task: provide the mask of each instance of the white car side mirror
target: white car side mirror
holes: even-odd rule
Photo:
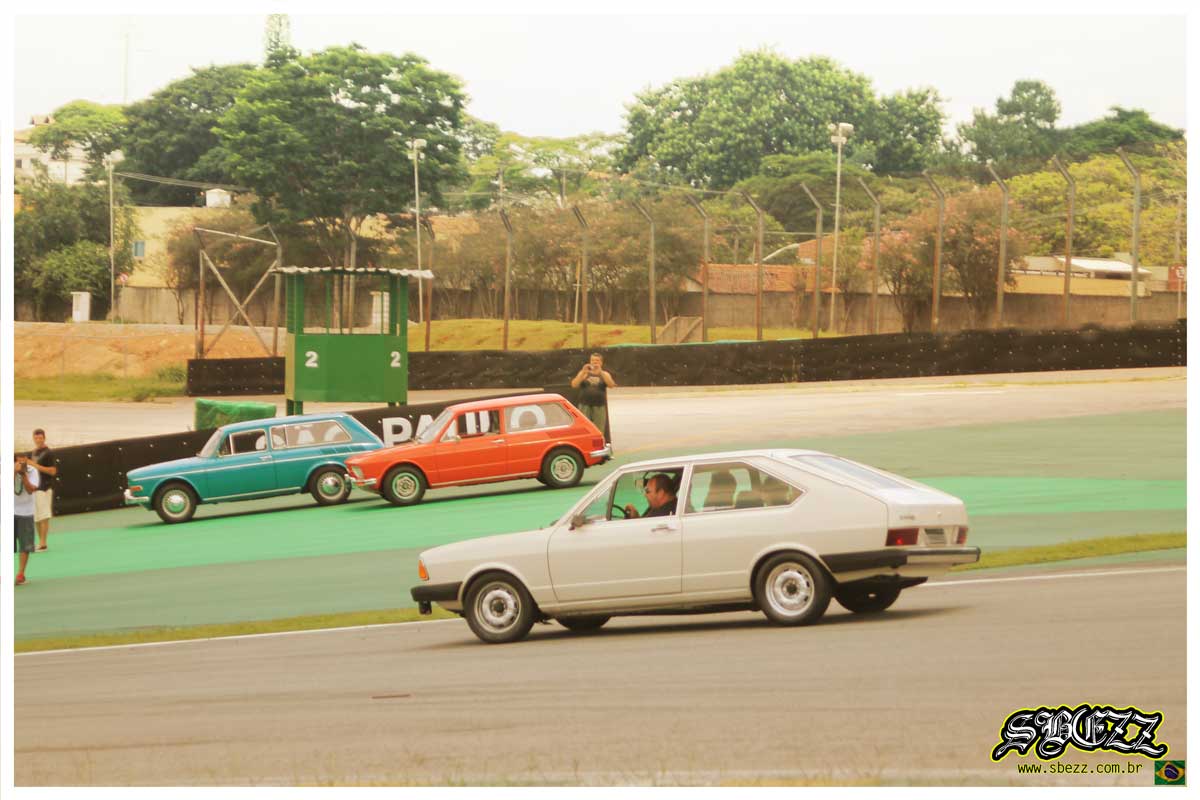
[[[570,530],[574,530],[582,527],[587,524],[588,521],[586,516],[582,513],[579,513],[571,517],[570,522]]]

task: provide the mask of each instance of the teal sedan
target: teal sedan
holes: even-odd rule
[[[320,506],[346,502],[351,488],[345,464],[346,457],[382,448],[383,442],[359,421],[345,413],[326,413],[237,422],[218,428],[196,456],[137,468],[127,472],[126,502],[151,506],[166,524],[190,521],[200,503],[218,503],[308,492]]]

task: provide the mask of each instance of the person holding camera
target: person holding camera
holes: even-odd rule
[[[608,426],[607,389],[617,385],[609,372],[603,369],[603,356],[597,353],[593,353],[586,364],[582,367],[570,383],[571,387],[581,389],[580,396],[579,409],[597,428],[608,442],[610,438]]]
[[[14,453],[14,519],[15,549],[19,556],[19,565],[15,582],[18,586],[26,582],[25,573],[30,553],[35,550],[35,528],[34,523],[35,503],[34,494],[39,484],[39,473],[29,462],[28,457],[20,453]]]

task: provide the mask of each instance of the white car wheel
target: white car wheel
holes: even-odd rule
[[[808,557],[800,554],[782,554],[769,559],[758,571],[755,594],[764,613],[771,621],[785,625],[798,625],[811,624],[823,615],[831,599],[829,580],[823,570]]]
[[[523,585],[511,576],[501,573],[493,573],[483,576],[474,582],[467,592],[464,614],[473,632],[483,641],[489,643],[504,643],[516,641],[526,636],[534,622],[534,603]]]

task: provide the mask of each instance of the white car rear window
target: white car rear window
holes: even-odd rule
[[[836,475],[847,477],[873,488],[886,489],[902,489],[911,487],[875,470],[855,462],[834,456],[822,455],[797,455],[791,457],[794,461],[807,466]]]

